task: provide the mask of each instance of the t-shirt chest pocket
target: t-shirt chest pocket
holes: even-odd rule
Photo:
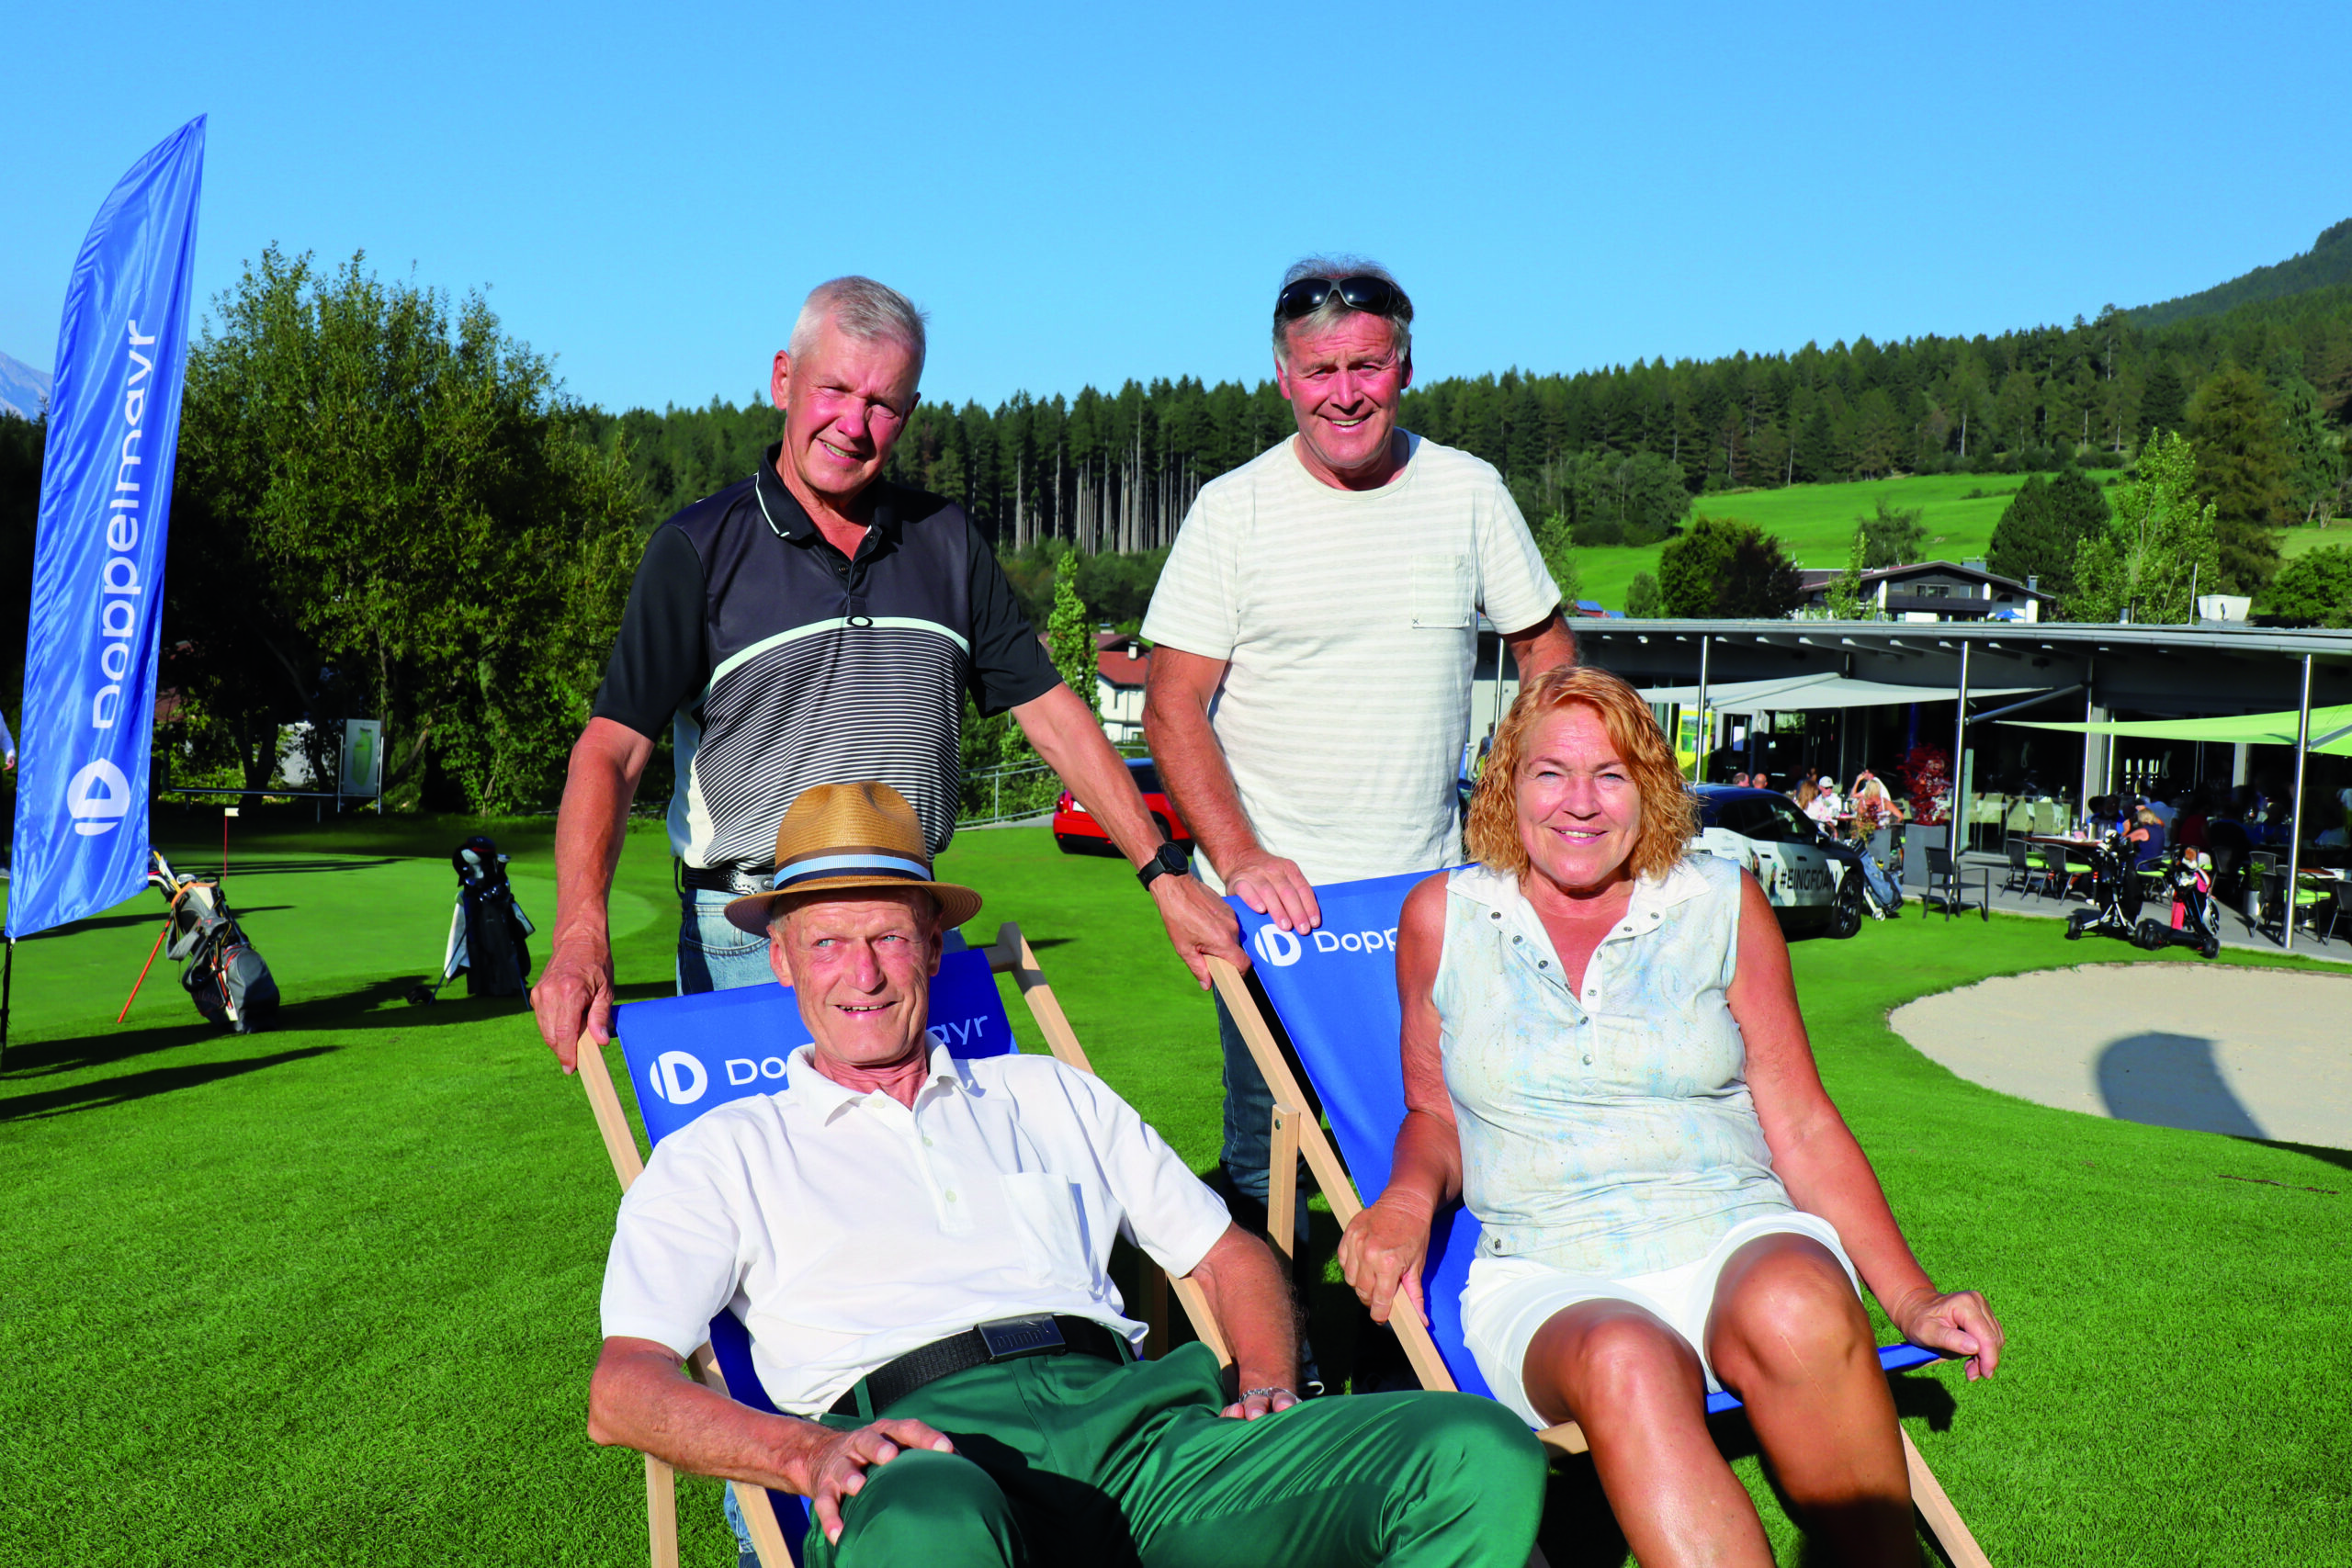
[[[1427,553],[1411,556],[1408,597],[1411,626],[1416,629],[1464,629],[1471,625],[1474,599],[1468,557],[1457,554]]]

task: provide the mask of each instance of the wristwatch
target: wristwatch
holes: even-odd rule
[[[1153,858],[1138,868],[1136,874],[1140,885],[1147,888],[1161,874],[1185,875],[1189,869],[1189,860],[1185,852],[1174,842],[1163,841]]]

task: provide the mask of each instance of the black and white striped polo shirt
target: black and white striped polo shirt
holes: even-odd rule
[[[674,732],[676,779],[668,819],[673,850],[690,868],[760,874],[772,869],[775,829],[791,800],[812,784],[874,780],[891,784],[915,807],[934,855],[952,839],[959,797],[961,697],[968,690],[982,714],[995,714],[1045,694],[1060,679],[985,540],[958,503],[882,481],[872,488],[873,521],[853,560],[828,543],[776,473],[778,445],[753,477],[687,507],[653,532],[639,566],[594,713],[651,739],[666,722]]]

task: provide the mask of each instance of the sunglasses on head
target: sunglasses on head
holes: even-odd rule
[[[1320,310],[1335,292],[1348,308],[1359,311],[1411,320],[1411,304],[1403,290],[1385,279],[1363,274],[1338,279],[1320,277],[1301,278],[1286,286],[1279,292],[1274,314],[1278,321],[1291,321]]]

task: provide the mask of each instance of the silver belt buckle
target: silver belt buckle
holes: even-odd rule
[[[1039,1354],[1050,1350],[1067,1348],[1067,1342],[1052,1314],[1037,1314],[989,1321],[976,1325],[992,1363]]]

